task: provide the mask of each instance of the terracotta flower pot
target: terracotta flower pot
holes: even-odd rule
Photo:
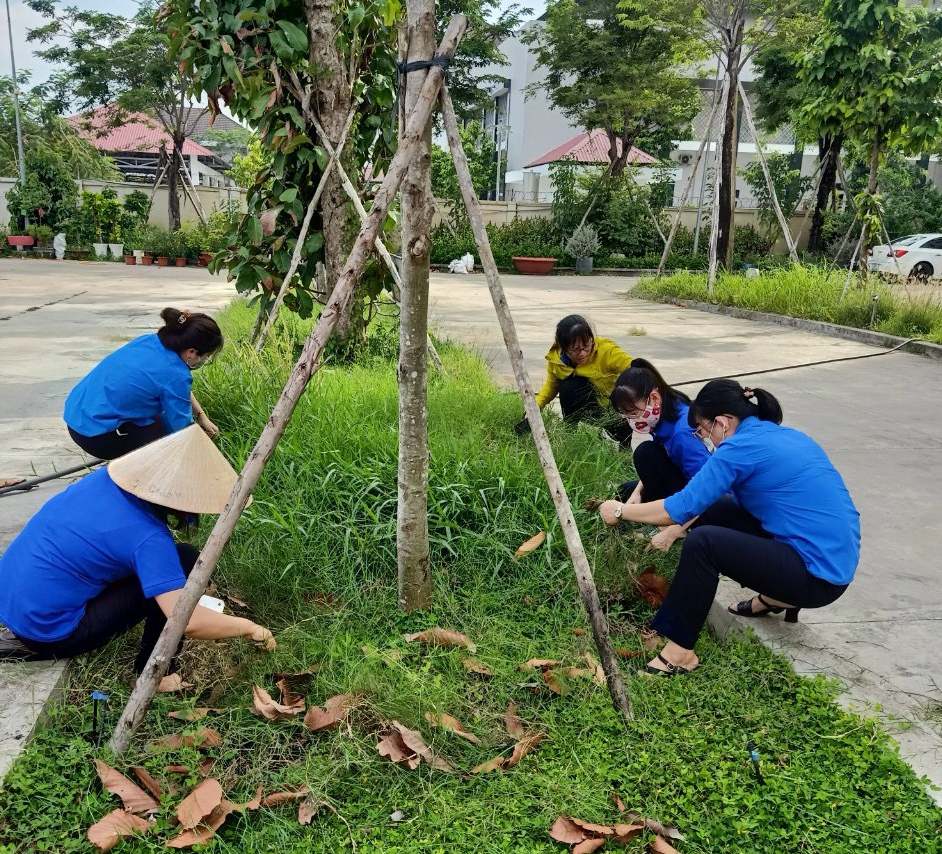
[[[141,260],[144,266],[149,266],[153,265],[154,260],[154,256],[150,255],[143,255]]]
[[[129,266],[136,266],[136,257],[132,254],[130,255],[125,255],[124,260],[125,264]]]
[[[157,260],[157,265],[161,267],[165,267],[169,265],[169,257],[165,256],[158,256],[156,260]]]
[[[8,244],[12,246],[34,246],[35,240],[32,236],[26,235],[9,235],[7,239]]]
[[[556,258],[550,258],[518,256],[512,258],[515,267],[520,274],[541,275],[548,274],[553,268],[557,260]]]
[[[198,265],[201,267],[206,267],[213,257],[213,253],[209,252],[200,252],[198,259]]]
[[[176,257],[175,260],[175,267],[185,267],[187,264],[187,259],[184,257]]]

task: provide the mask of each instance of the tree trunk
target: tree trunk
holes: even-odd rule
[[[819,151],[819,161],[822,165],[822,175],[818,188],[807,247],[807,251],[818,258],[823,251],[823,227],[827,208],[836,187],[838,160],[843,142],[843,135],[830,136],[820,137],[818,143]]]
[[[399,606],[407,611],[430,608],[432,595],[427,512],[429,452],[427,422],[429,260],[431,248],[429,236],[434,211],[430,179],[431,157],[431,125],[430,121],[420,142],[401,187],[402,233],[402,282],[398,378],[399,392],[399,444],[397,545]],[[408,29],[408,63],[430,60],[435,52],[434,0],[408,0],[406,5]],[[413,109],[428,71],[415,71],[405,75],[405,108],[408,113]]]
[[[876,193],[881,151],[880,142],[875,138],[870,149],[869,175],[867,189],[868,195],[872,198]],[[873,230],[868,219],[863,224],[860,252],[858,261],[861,278],[866,279],[868,250],[872,242],[873,236]],[[869,211],[858,206],[858,214],[862,217],[868,216]]]
[[[738,140],[738,95],[740,66],[744,33],[744,21],[735,17],[731,22],[729,41],[726,47],[726,66],[729,79],[729,87],[724,108],[723,126],[720,147],[719,182],[719,208],[717,242],[717,256],[727,268],[731,266],[734,247],[736,171]]]
[[[180,228],[181,222],[180,202],[178,189],[179,181],[179,163],[183,162],[182,153],[183,141],[172,140],[173,147],[169,156],[170,160],[167,169],[168,205],[168,222],[170,231],[174,231]]]

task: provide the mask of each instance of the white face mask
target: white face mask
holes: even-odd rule
[[[660,421],[661,413],[661,405],[650,403],[650,397],[643,412],[628,419],[628,421],[634,432],[641,434],[648,434],[652,433]]]

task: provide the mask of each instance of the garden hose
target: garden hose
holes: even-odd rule
[[[28,490],[42,483],[56,479],[85,470],[89,470],[107,461],[96,458],[86,463],[85,463],[48,475],[25,481],[0,489],[0,496],[10,493],[18,491]]]

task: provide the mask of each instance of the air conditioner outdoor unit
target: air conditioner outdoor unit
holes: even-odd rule
[[[692,162],[693,158],[690,154],[683,154],[678,157],[678,162],[683,165],[688,165]]]

